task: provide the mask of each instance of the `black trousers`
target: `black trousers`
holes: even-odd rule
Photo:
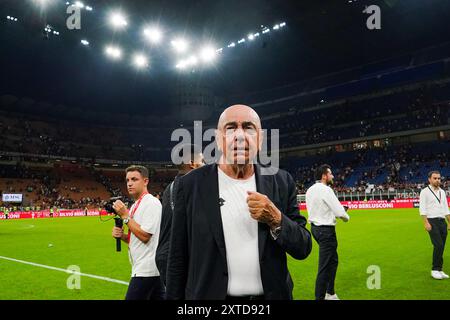
[[[334,226],[316,226],[312,224],[311,228],[312,234],[319,247],[319,264],[317,278],[316,277],[315,294],[316,300],[324,300],[326,293],[333,295],[336,292],[334,287],[337,269],[338,265],[337,242],[336,234]]]
[[[447,225],[444,218],[429,218],[428,220],[432,228],[433,229],[429,232],[430,238],[434,248],[433,251],[433,257],[432,270],[442,271],[443,263],[443,256],[447,235]]]
[[[132,277],[129,284],[128,290],[126,294],[125,300],[164,300],[164,292],[161,281],[160,276],[156,277]]]

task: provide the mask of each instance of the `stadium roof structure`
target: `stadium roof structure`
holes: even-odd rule
[[[350,0],[314,1],[262,0],[237,1],[221,0],[214,1],[204,0],[190,1],[174,0],[136,1],[100,0],[73,1],[51,0],[3,0],[0,6],[0,35],[2,56],[0,60],[1,80],[0,93],[43,99],[79,108],[96,108],[113,112],[126,110],[157,115],[165,112],[169,96],[179,78],[207,84],[221,95],[238,94],[266,89],[390,57],[449,41],[450,2],[444,0],[412,1],[390,0]],[[176,37],[188,38],[192,50],[198,50],[205,44],[213,45],[219,55],[212,65],[184,70],[174,67],[180,64],[180,57],[169,50]],[[368,30],[366,26],[368,15],[362,11],[372,3],[381,6],[382,30]],[[66,26],[68,4],[83,5],[80,30],[68,30]],[[146,43],[142,35],[143,27],[152,25],[160,26],[164,36],[159,45]],[[121,29],[111,27],[107,17],[121,11],[126,22]],[[145,66],[144,71],[133,68],[130,56],[137,65]],[[284,31],[276,28],[284,21]],[[108,59],[108,54],[122,59]],[[193,64],[194,60],[185,55]]]

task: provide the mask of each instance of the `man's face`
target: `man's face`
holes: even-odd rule
[[[441,182],[441,178],[440,174],[433,173],[429,179],[428,178],[430,185],[431,185],[436,188],[440,186]]]
[[[147,187],[149,179],[142,176],[140,172],[136,171],[128,171],[126,175],[127,190],[130,195],[131,196],[138,195],[147,190]]]
[[[223,154],[226,164],[242,164],[240,165],[251,163],[261,148],[262,142],[262,132],[259,120],[250,109],[236,109],[235,111],[227,112],[216,133],[217,141],[219,149]]]
[[[331,170],[329,169],[327,169],[326,177],[326,181],[327,185],[332,185],[333,183],[334,176],[333,175]]]

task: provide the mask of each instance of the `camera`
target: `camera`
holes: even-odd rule
[[[118,196],[119,197],[111,197],[108,201],[104,206],[104,208],[107,212],[108,213],[116,214],[117,215],[113,207],[114,202],[117,200],[122,200],[122,197]]]

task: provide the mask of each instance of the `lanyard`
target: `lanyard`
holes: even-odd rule
[[[139,206],[143,198],[147,193],[148,195],[148,192],[144,192],[139,198],[136,203],[136,204],[130,214],[130,218],[134,218],[133,217]]]
[[[130,219],[133,218],[133,217],[139,206],[143,198],[149,192],[144,192],[137,201],[136,204],[130,214]],[[128,230],[128,243],[130,243],[131,234],[131,230],[129,228]]]
[[[439,194],[439,199],[436,195],[428,185],[428,188],[433,194],[439,203],[441,203],[441,195],[440,190],[438,190]]]

